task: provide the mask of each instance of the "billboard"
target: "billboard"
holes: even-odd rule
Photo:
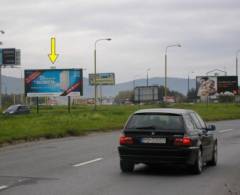
[[[50,96],[78,96],[83,95],[83,80],[82,69],[47,69],[41,70],[25,70],[25,93],[26,95],[31,97]]]
[[[97,73],[96,76],[96,85],[115,85],[115,74],[113,73]],[[89,74],[89,85],[95,85],[95,74]]]
[[[197,86],[196,85],[197,92],[197,96],[212,96],[216,95],[217,91],[217,77],[215,76],[201,76],[196,78]]]
[[[237,95],[238,93],[238,77],[236,76],[218,76],[218,93],[221,94],[226,94],[230,95],[228,94]]]
[[[236,95],[238,92],[238,77],[236,76],[199,76],[196,78],[196,82],[197,96],[201,97],[206,96],[214,96],[223,94],[224,95]]]
[[[144,86],[140,87],[135,87],[134,90],[134,101],[137,102],[141,102],[154,101],[158,101],[160,100],[159,93],[159,87],[157,86]]]
[[[4,49],[0,49],[0,65],[4,65],[5,66],[9,65],[11,66],[16,65],[20,65],[21,61],[21,51],[19,49],[11,48],[2,48]]]

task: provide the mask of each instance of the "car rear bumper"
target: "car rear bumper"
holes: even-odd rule
[[[130,162],[136,163],[157,164],[186,164],[193,165],[195,162],[198,155],[198,147],[193,147],[172,149],[146,148],[138,148],[123,146],[119,146],[118,149],[120,157],[121,160],[132,161]]]

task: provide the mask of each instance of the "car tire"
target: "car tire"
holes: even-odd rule
[[[198,151],[198,152],[196,160],[194,164],[191,168],[192,173],[196,174],[200,174],[202,173],[203,165],[202,152],[200,148]]]
[[[212,156],[212,161],[211,159],[208,163],[209,166],[216,166],[217,165],[218,155],[217,142],[216,144],[215,142]]]
[[[120,160],[120,167],[122,172],[124,173],[128,173],[133,172],[134,168],[134,163],[128,162],[129,161]]]

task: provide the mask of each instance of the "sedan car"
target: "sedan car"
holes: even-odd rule
[[[29,107],[25,105],[18,104],[16,105],[12,105],[10,106],[4,111],[3,112],[4,115],[12,115],[25,114],[29,114],[30,112],[30,111]]]
[[[120,157],[120,167],[123,172],[132,172],[134,169],[134,165],[140,163],[144,163],[148,165],[165,164],[176,164],[188,166],[193,173],[200,174],[204,165],[209,164],[207,165],[217,166],[217,139],[214,125],[207,125],[197,113],[191,110],[179,109],[144,109],[136,112],[131,116],[129,118],[123,130],[119,141],[120,143],[118,149]]]

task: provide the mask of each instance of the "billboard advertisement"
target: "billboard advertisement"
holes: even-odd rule
[[[135,87],[134,90],[134,101],[136,102],[140,102],[155,101],[159,101],[160,97],[159,99],[159,87],[157,86],[144,86],[140,87]]]
[[[25,70],[25,93],[26,95],[31,97],[50,96],[78,96],[83,95],[83,80],[82,69],[47,69],[43,70],[39,69],[41,70]]]
[[[236,95],[238,92],[238,77],[236,76],[199,76],[196,78],[196,82],[197,96],[201,97],[206,96],[228,95]]]
[[[220,94],[231,95],[229,94],[233,95],[237,95],[238,93],[238,77],[236,76],[218,76],[218,93]]]
[[[196,78],[197,86],[196,85],[197,92],[197,96],[212,96],[216,95],[217,91],[217,77],[215,76],[201,76]]]
[[[115,74],[113,73],[97,73],[96,76],[96,85],[115,85]],[[95,79],[94,74],[89,74],[89,85],[95,85]]]
[[[7,66],[20,65],[21,63],[21,51],[20,49],[10,48],[0,48],[0,65]]]

